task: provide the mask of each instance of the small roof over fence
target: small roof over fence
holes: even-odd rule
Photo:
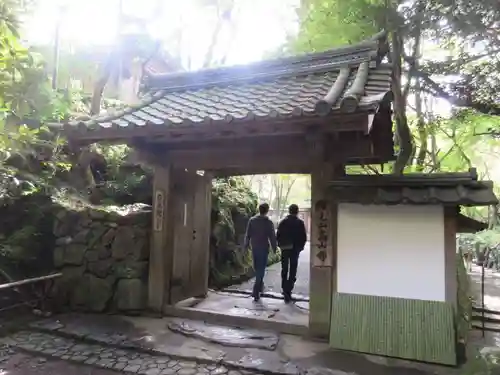
[[[485,206],[498,204],[498,198],[493,194],[493,181],[479,181],[476,170],[472,168],[468,172],[460,173],[411,174],[398,176],[392,175],[352,175],[340,178],[330,182],[331,198],[338,202],[351,203],[390,205],[402,204],[419,205],[470,206]]]
[[[75,121],[65,124],[63,128],[69,139],[90,142],[104,140],[120,140],[134,138],[165,137],[165,142],[181,138],[187,132],[209,133],[217,130],[217,126],[225,126],[224,131],[237,131],[241,127],[250,135],[259,135],[261,127],[245,128],[244,124],[261,124],[269,129],[273,123],[281,122],[286,125],[275,132],[291,131],[293,122],[301,121],[309,124],[319,118],[343,118],[338,121],[327,123],[331,127],[340,126],[349,128],[351,122],[354,130],[360,130],[353,124],[360,121],[354,114],[375,114],[382,109],[389,114],[383,121],[390,121],[391,83],[392,66],[382,62],[389,50],[385,31],[370,39],[357,45],[334,49],[324,52],[261,62],[245,65],[181,73],[150,75],[145,82],[149,94],[139,105],[128,108],[116,115],[95,117],[84,121]]]
[[[488,223],[483,222],[464,215],[459,213],[457,216],[457,233],[475,233],[484,230],[488,229]]]

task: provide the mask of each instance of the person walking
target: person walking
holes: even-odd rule
[[[289,214],[279,223],[277,233],[277,241],[281,251],[281,262],[282,268],[281,273],[283,294],[286,304],[292,300],[292,293],[296,280],[298,264],[299,254],[303,250],[307,240],[307,235],[304,223],[298,216],[299,209],[296,204],[289,205]]]
[[[270,246],[275,253],[277,249],[277,245],[275,229],[273,222],[268,218],[269,206],[267,203],[259,204],[259,214],[251,218],[248,223],[245,236],[244,248],[246,249],[251,248],[255,273],[255,282],[252,295],[255,301],[258,301],[263,290],[263,281],[267,264],[269,249]]]

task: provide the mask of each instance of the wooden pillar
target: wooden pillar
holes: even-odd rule
[[[205,297],[208,293],[209,264],[210,252],[211,206],[212,208],[212,176],[207,173],[202,176],[197,175],[197,182],[195,188],[194,205],[193,246],[190,265],[191,282],[191,293],[196,297]]]
[[[149,266],[148,295],[148,308],[155,312],[161,313],[169,287],[170,280],[169,253],[170,226],[169,213],[169,201],[171,189],[171,166],[156,166],[154,171],[153,192],[153,214]]]
[[[310,243],[311,247],[310,272],[310,297],[309,332],[313,337],[324,338],[329,338],[331,310],[331,302],[333,293],[336,289],[336,274],[337,254],[336,250],[337,240],[337,206],[328,198],[327,183],[338,173],[342,173],[343,169],[325,161],[324,140],[317,134],[310,143],[312,167],[311,180],[311,232]]]

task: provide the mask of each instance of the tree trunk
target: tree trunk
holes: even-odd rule
[[[113,67],[112,60],[114,54],[110,54],[110,56],[105,64],[101,77],[97,81],[94,86],[92,98],[91,102],[90,115],[95,116],[100,113],[102,97],[106,86],[110,79],[112,71],[112,65]]]
[[[415,87],[415,107],[417,118],[417,127],[419,135],[419,149],[418,154],[416,160],[416,170],[419,172],[423,172],[425,166],[425,162],[428,150],[427,132],[426,125],[424,118],[422,104],[422,94],[420,90],[420,80],[417,76]]]
[[[392,86],[394,97],[394,112],[396,124],[396,134],[399,147],[399,152],[396,160],[393,166],[393,174],[404,174],[404,169],[408,163],[412,154],[413,148],[412,136],[409,128],[406,113],[406,99],[403,93],[401,80],[402,76],[402,68],[403,42],[400,34],[398,30],[391,32],[393,47],[392,51],[393,75],[393,81]]]

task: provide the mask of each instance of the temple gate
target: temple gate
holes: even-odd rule
[[[311,255],[309,331],[312,336],[330,338],[331,329],[338,329],[338,325],[332,325],[332,301],[338,294],[338,227],[340,202],[332,193],[330,181],[344,178],[346,165],[384,163],[394,159],[392,120],[391,65],[384,61],[389,50],[385,33],[381,33],[363,43],[324,52],[245,65],[192,72],[149,76],[145,82],[149,94],[141,103],[118,114],[65,124],[64,130],[70,140],[76,144],[99,142],[128,143],[154,168],[154,213],[149,272],[149,308],[160,313],[179,300],[207,294],[210,218],[211,177],[221,176],[277,173],[310,173],[312,181],[311,220]],[[342,347],[335,340],[331,340],[333,346]],[[348,349],[362,350],[352,345]]]

